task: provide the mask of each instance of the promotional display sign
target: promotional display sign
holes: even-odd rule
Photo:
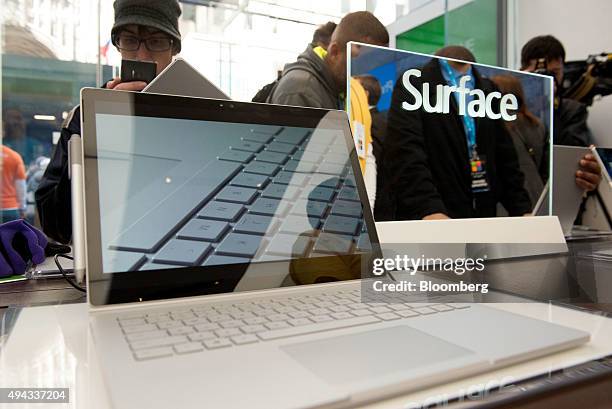
[[[447,58],[350,42],[347,91],[347,110],[351,113],[357,109],[363,111],[363,103],[355,106],[355,79],[361,84],[367,97],[372,126],[364,131],[371,138],[371,148],[365,147],[364,158],[373,158],[376,163],[376,189],[371,191],[376,192],[375,217],[379,220],[416,220],[432,218],[476,218],[502,216],[532,216],[547,183],[552,186],[552,123],[554,86],[551,77],[506,69],[477,63],[469,50],[460,46],[443,49],[439,54],[460,58]],[[552,194],[544,198],[550,203]]]

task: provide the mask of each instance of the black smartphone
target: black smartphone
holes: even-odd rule
[[[121,82],[143,81],[148,84],[155,78],[157,70],[157,63],[150,61],[140,61],[123,59],[121,65]]]

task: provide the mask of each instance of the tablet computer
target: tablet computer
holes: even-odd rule
[[[167,67],[150,83],[142,90],[144,92],[183,96],[218,99],[230,100],[231,98],[216,86],[191,65],[181,58],[177,58]]]

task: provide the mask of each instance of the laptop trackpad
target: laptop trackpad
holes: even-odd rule
[[[319,377],[331,384],[345,384],[417,369],[421,367],[474,354],[474,352],[458,346],[408,326],[398,326],[313,341],[281,346],[281,348],[302,365]]]

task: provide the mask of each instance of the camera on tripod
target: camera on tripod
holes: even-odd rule
[[[545,58],[538,59],[534,72],[543,75],[552,76],[559,91],[558,93],[561,97],[575,100],[590,106],[595,100],[606,96],[612,94],[612,53],[603,53],[591,55],[585,60],[581,61],[569,61],[564,64],[564,79],[562,84],[558,84],[554,73],[548,70],[547,66],[547,62]]]
[[[566,98],[570,98],[591,106],[594,100],[612,94],[612,53],[602,53],[600,54],[591,55],[584,61],[574,61],[566,62],[564,70],[564,78],[562,95]]]

